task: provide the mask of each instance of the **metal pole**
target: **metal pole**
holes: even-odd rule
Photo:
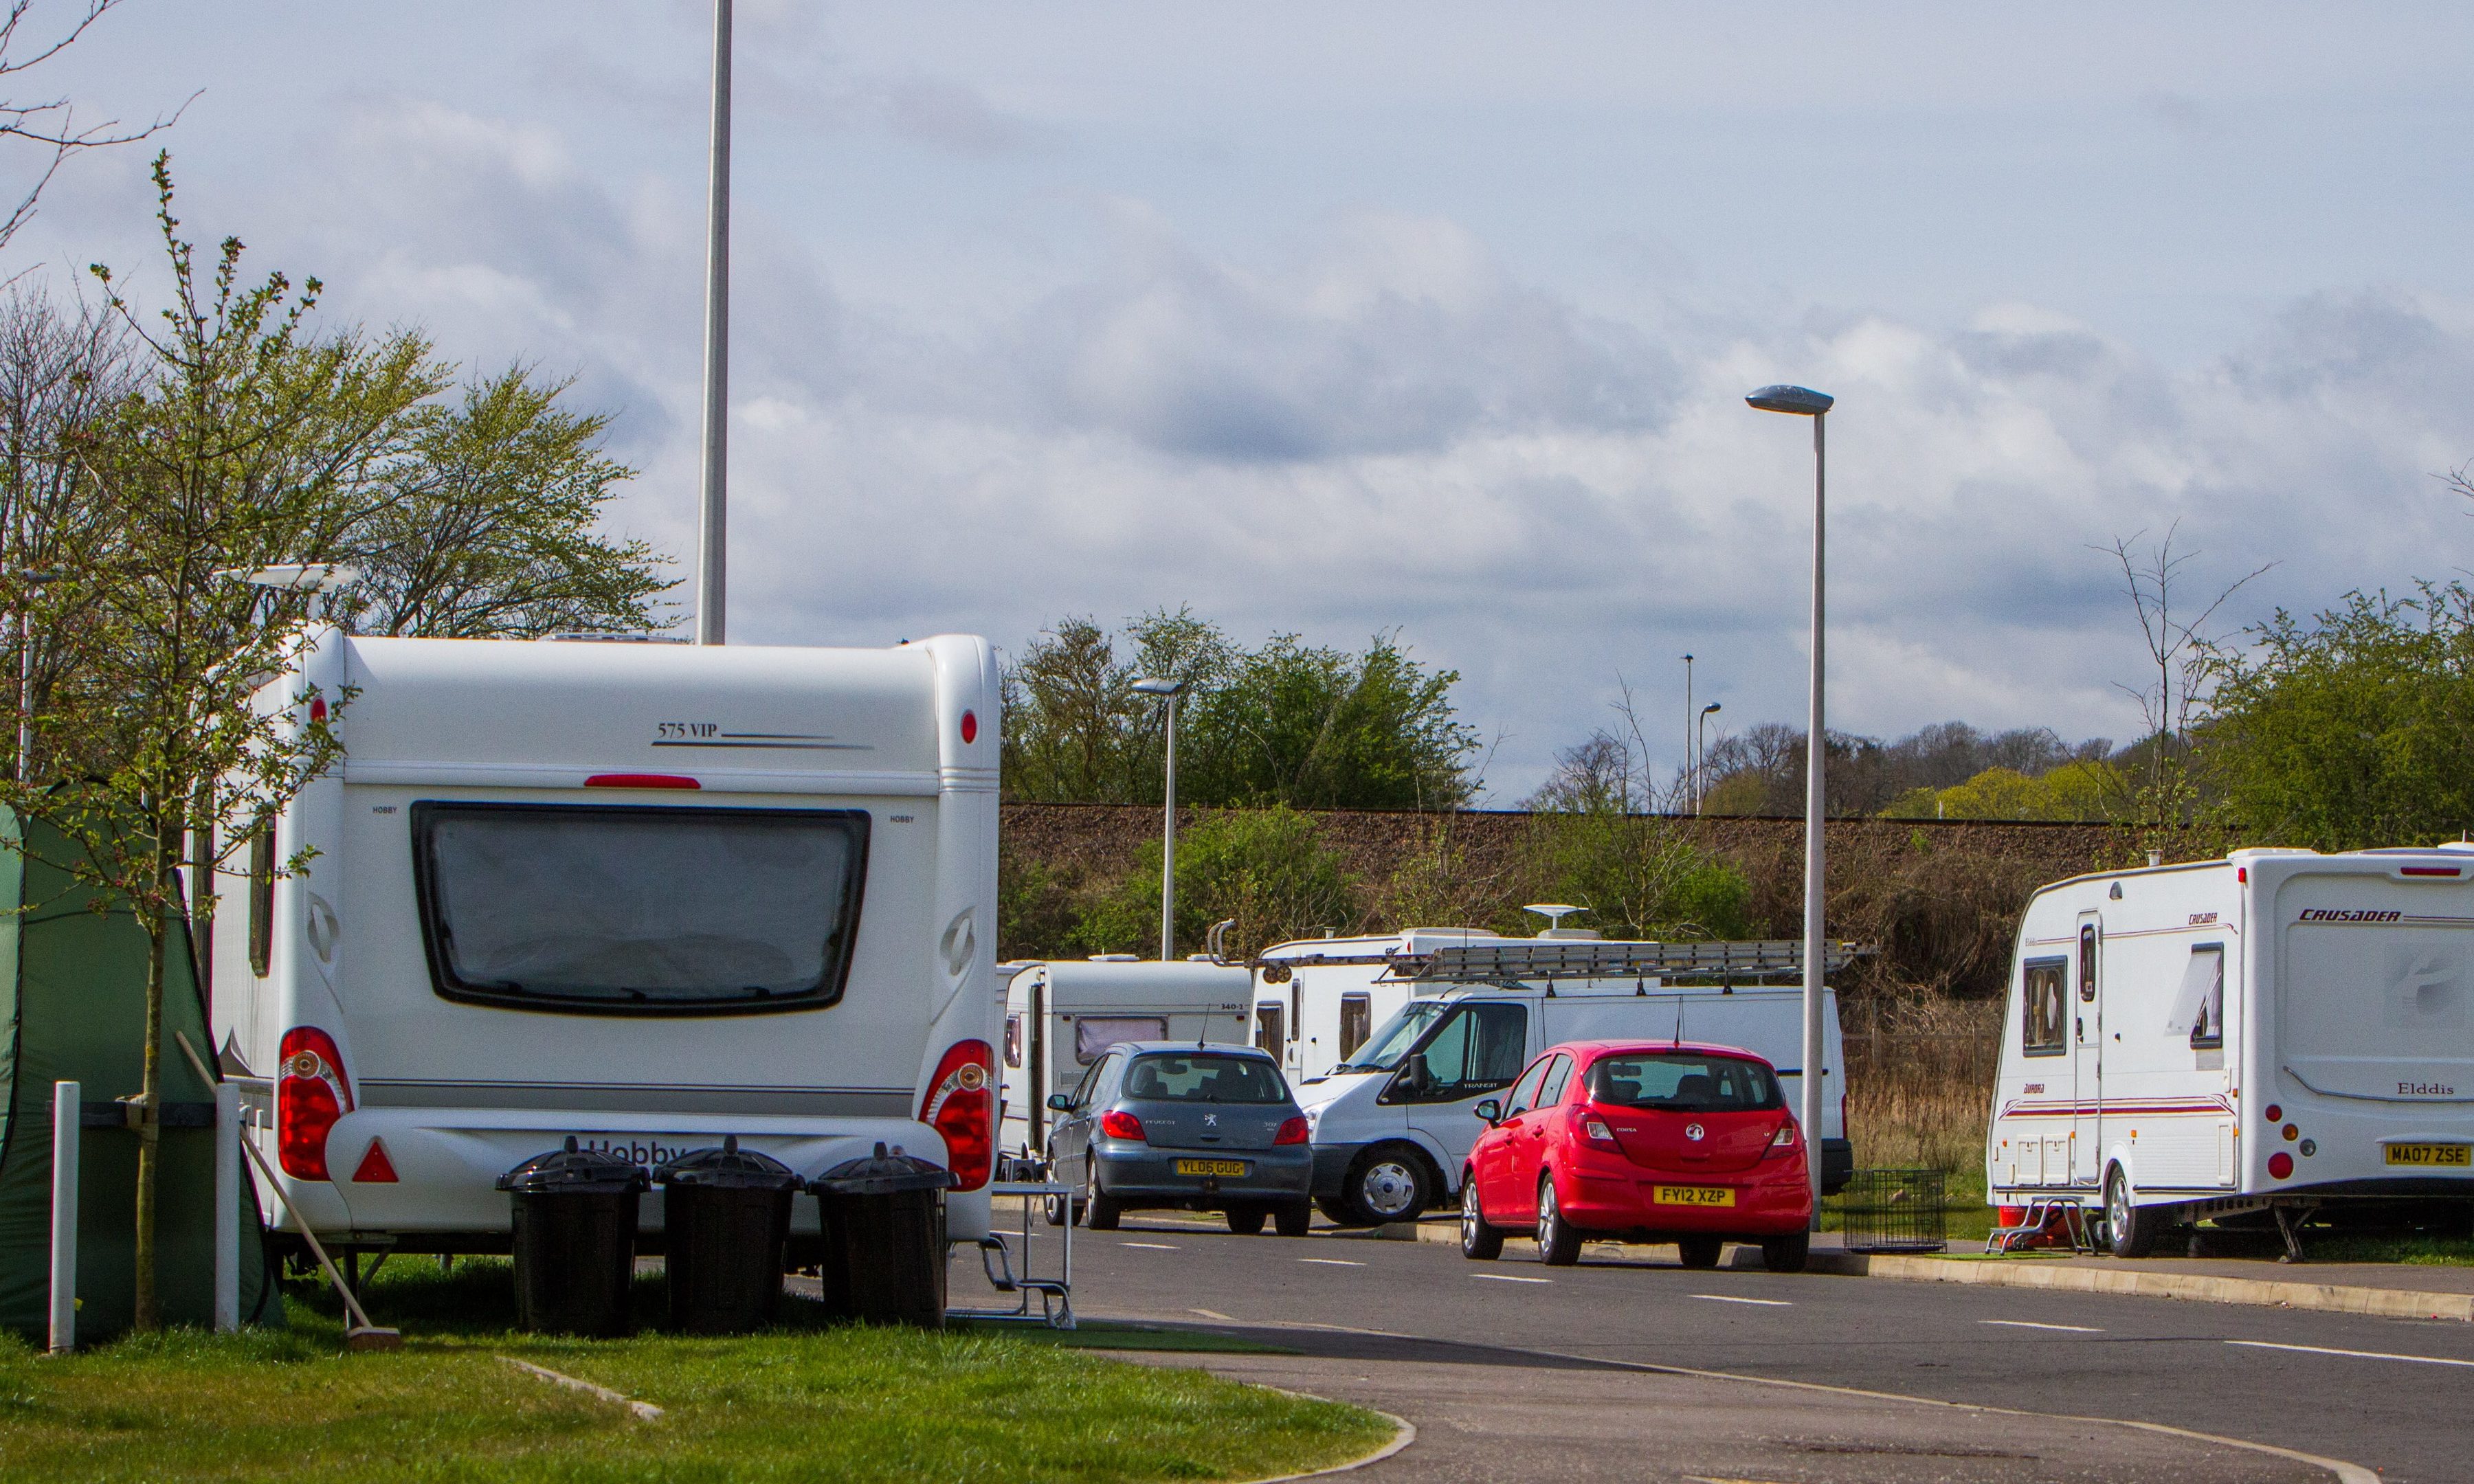
[[[214,1328],[217,1333],[232,1333],[239,1328],[239,1183],[244,1177],[240,1164],[238,1087],[226,1081],[215,1086],[214,1171]]]
[[[1172,691],[1164,697],[1166,732],[1165,749],[1165,793],[1161,938],[1161,961],[1174,962],[1176,834],[1176,729],[1177,694]]]
[[[56,1354],[73,1351],[76,1343],[76,1286],[79,1230],[79,1171],[82,1089],[78,1081],[56,1081],[53,1113],[53,1161],[50,1282],[49,1350]]]
[[[725,643],[726,591],[726,439],[729,299],[729,176],[732,44],[732,0],[715,0],[709,210],[709,227],[699,563],[695,638],[699,644]]]
[[[21,610],[17,615],[16,623],[20,653],[18,686],[18,720],[15,755],[13,765],[15,781],[26,782],[31,775],[30,759],[33,737],[31,708],[34,670],[31,629],[27,614]]]
[[[1693,655],[1687,653],[1683,657],[1686,669],[1686,713],[1687,721],[1686,769],[1684,794],[1688,812],[1698,813],[1698,760],[1692,732],[1694,698],[1692,681]]]
[[[1806,819],[1803,1010],[1804,1019],[1801,1119],[1805,1133],[1813,1212],[1812,1230],[1820,1230],[1824,1078],[1823,993],[1826,961],[1823,945],[1824,920],[1825,723],[1824,718],[1825,515],[1824,413],[1812,417],[1815,468],[1810,627],[1810,658]]]

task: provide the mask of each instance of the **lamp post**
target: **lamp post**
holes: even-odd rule
[[[1710,716],[1722,710],[1721,704],[1713,702],[1702,707],[1698,715],[1698,733],[1694,766],[1693,811],[1696,816],[1701,813],[1706,792],[1706,727]]]
[[[1698,760],[1694,746],[1693,724],[1693,654],[1687,653],[1682,657],[1686,669],[1686,750],[1683,777],[1685,802],[1697,813],[1696,780],[1698,774]],[[1643,785],[1645,794],[1649,791],[1645,776]],[[1644,775],[1647,771],[1647,761],[1644,756]]]
[[[1822,1172],[1820,1137],[1825,1071],[1822,1005],[1825,960],[1824,944],[1824,613],[1825,420],[1834,399],[1826,394],[1792,385],[1771,385],[1748,394],[1747,403],[1755,409],[1812,419],[1814,472],[1806,837],[1803,988],[1804,1040],[1800,1076],[1801,1118],[1807,1143],[1814,1229],[1819,1230]]]
[[[700,519],[695,637],[697,644],[722,644],[725,640],[726,598],[726,438],[729,307],[729,197],[732,55],[732,0],[715,0],[708,215],[708,259]]]
[[[1165,730],[1163,858],[1160,960],[1174,962],[1176,799],[1176,724],[1177,700],[1185,686],[1184,682],[1164,678],[1145,678],[1134,682],[1134,691],[1163,699]]]

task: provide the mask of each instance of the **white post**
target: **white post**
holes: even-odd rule
[[[228,1081],[215,1087],[214,1172],[214,1328],[217,1333],[234,1333],[239,1327],[240,1214],[239,1186],[244,1174],[240,1165],[239,1143],[241,1136],[237,1087]]]
[[[54,1354],[73,1351],[76,1343],[76,1282],[77,1267],[80,1138],[82,1100],[81,1084],[73,1081],[56,1082],[53,1114],[53,1171],[50,1283],[49,1348]]]
[[[1161,932],[1161,958],[1164,963],[1174,961],[1176,833],[1176,723],[1178,695],[1173,689],[1165,697],[1165,802]]]
[[[699,568],[697,589],[696,642],[718,645],[725,641],[726,578],[726,441],[729,303],[729,191],[732,63],[732,0],[715,0],[709,203],[709,226]]]
[[[1813,1215],[1810,1229],[1819,1231],[1822,1193],[1824,1078],[1823,992],[1826,964],[1824,942],[1824,769],[1826,751],[1824,716],[1824,427],[1826,412],[1812,416],[1815,474],[1813,515],[1804,932],[1802,1122],[1805,1133]]]

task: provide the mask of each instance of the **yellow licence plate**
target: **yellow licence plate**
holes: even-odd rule
[[[1733,1207],[1735,1203],[1735,1191],[1729,1187],[1659,1185],[1654,1187],[1654,1204],[1669,1204],[1703,1207]]]
[[[1243,1161],[1180,1159],[1176,1161],[1176,1172],[1180,1175],[1240,1177],[1247,1173],[1247,1165]]]
[[[2385,1145],[2385,1162],[2389,1165],[2474,1168],[2474,1146],[2451,1143],[2402,1143]]]

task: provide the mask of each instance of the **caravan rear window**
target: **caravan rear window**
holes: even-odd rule
[[[860,915],[869,822],[863,811],[421,802],[411,808],[417,891],[434,987],[449,999],[545,1010],[606,1014],[694,1015],[817,1008],[839,999]]]

